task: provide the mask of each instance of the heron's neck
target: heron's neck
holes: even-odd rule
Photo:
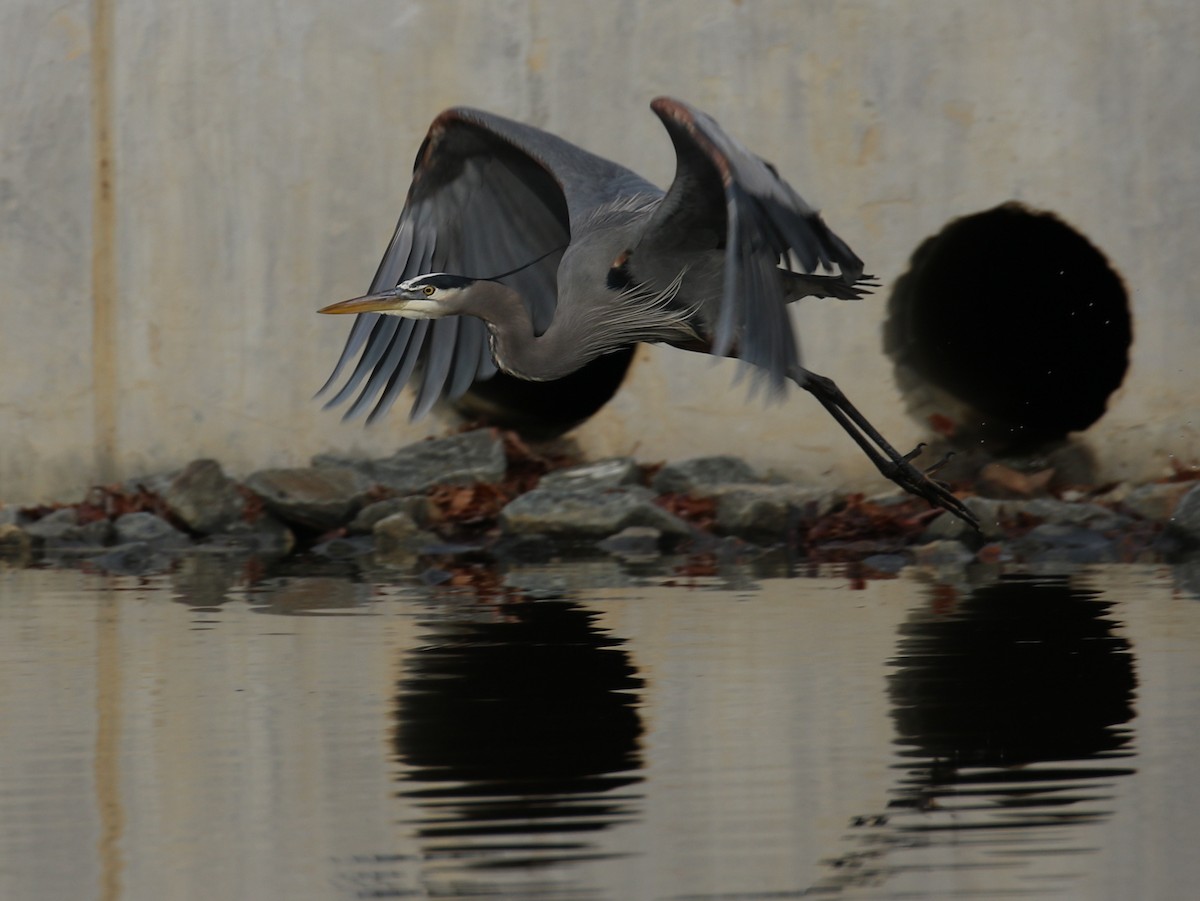
[[[564,321],[560,308],[548,329],[542,335],[536,335],[528,309],[517,292],[497,282],[481,281],[475,285],[476,296],[465,313],[483,320],[488,329],[492,355],[498,367],[503,371],[523,379],[541,381],[561,378],[575,371],[589,360],[581,356],[581,344],[570,339],[570,330]]]

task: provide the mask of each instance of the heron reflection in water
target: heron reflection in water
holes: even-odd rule
[[[912,464],[922,447],[901,455],[862,415],[831,380],[802,367],[786,305],[804,296],[858,299],[869,284],[862,262],[769,164],[729,137],[713,119],[681,101],[663,97],[650,104],[669,132],[678,159],[674,181],[665,193],[629,170],[541,130],[477,110],[457,108],[436,117],[417,155],[412,182],[399,223],[367,295],[324,307],[320,313],[361,313],[324,389],[329,389],[357,353],[359,361],[330,404],[340,403],[364,385],[347,416],[374,404],[371,419],[383,414],[410,380],[416,384],[413,417],[424,415],[439,398],[453,399],[499,370],[521,379],[544,381],[563,378],[600,356],[645,341],[744,361],[779,394],[789,380],[812,394],[857,443],[886,478],[973,525],[976,518],[946,486]]]

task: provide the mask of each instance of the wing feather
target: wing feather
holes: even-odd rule
[[[343,386],[325,405],[326,409],[339,404],[346,400],[392,347],[395,336],[402,326],[401,322],[392,317],[378,316],[368,318],[363,316],[355,324],[346,346],[354,350],[343,351],[343,359],[339,360],[338,367],[330,378],[334,379],[341,367],[344,359],[348,358],[366,341],[366,348],[362,353],[353,371]],[[356,334],[360,329],[365,332],[369,332],[369,340],[365,333],[362,339],[355,340]],[[357,403],[346,413],[346,418],[353,416]],[[407,334],[404,339],[407,344]]]
[[[372,377],[345,413],[343,419],[349,419],[359,415],[367,409],[388,383],[386,378],[374,378],[375,374],[390,373],[400,366],[405,357],[412,342],[417,323],[413,320],[402,320],[390,333],[390,338],[384,339],[387,333],[383,333],[378,340],[378,348],[380,352],[372,363]],[[389,322],[393,317],[379,317]],[[376,348],[370,344],[368,349],[373,352]],[[347,384],[347,391],[353,387]],[[413,353],[414,361],[417,353]]]
[[[428,342],[428,350],[424,365],[424,377],[417,393],[417,397],[411,412],[411,418],[415,420],[425,415],[441,395],[445,388],[456,353],[462,350],[458,343],[460,317],[450,317],[433,321],[431,327],[432,335]]]
[[[805,270],[836,270],[845,290],[829,289],[829,296],[858,296],[853,287],[863,281],[863,263],[826,225],[820,217],[778,174],[774,167],[745,148],[721,129],[709,116],[677,100],[660,96],[651,105],[669,133],[677,154],[676,177],[641,239],[647,250],[706,251],[724,249],[723,291],[715,310],[709,311],[713,353],[732,354],[765,372],[773,389],[781,390],[788,373],[798,362],[798,351],[786,307],[789,288],[806,283],[787,279],[789,264],[795,259]]]
[[[367,423],[372,423],[388,411],[406,385],[420,358],[418,352],[405,352],[394,356],[398,363],[390,372],[381,397],[367,418]],[[420,320],[413,323],[411,343],[418,349],[423,345],[431,320]]]
[[[446,396],[449,400],[461,397],[480,376],[480,357],[481,351],[486,354],[488,350],[484,329],[476,319],[464,318],[460,323],[459,343],[453,362],[453,369],[447,381]]]

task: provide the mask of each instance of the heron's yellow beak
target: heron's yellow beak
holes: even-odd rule
[[[404,310],[411,298],[404,293],[396,289],[367,295],[331,304],[319,309],[318,313],[329,314],[348,314],[394,312]]]

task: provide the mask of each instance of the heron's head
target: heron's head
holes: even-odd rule
[[[325,314],[366,313],[379,313],[413,319],[426,319],[461,314],[477,280],[443,273],[434,273],[418,276],[401,282],[393,288],[326,306],[317,311]]]

